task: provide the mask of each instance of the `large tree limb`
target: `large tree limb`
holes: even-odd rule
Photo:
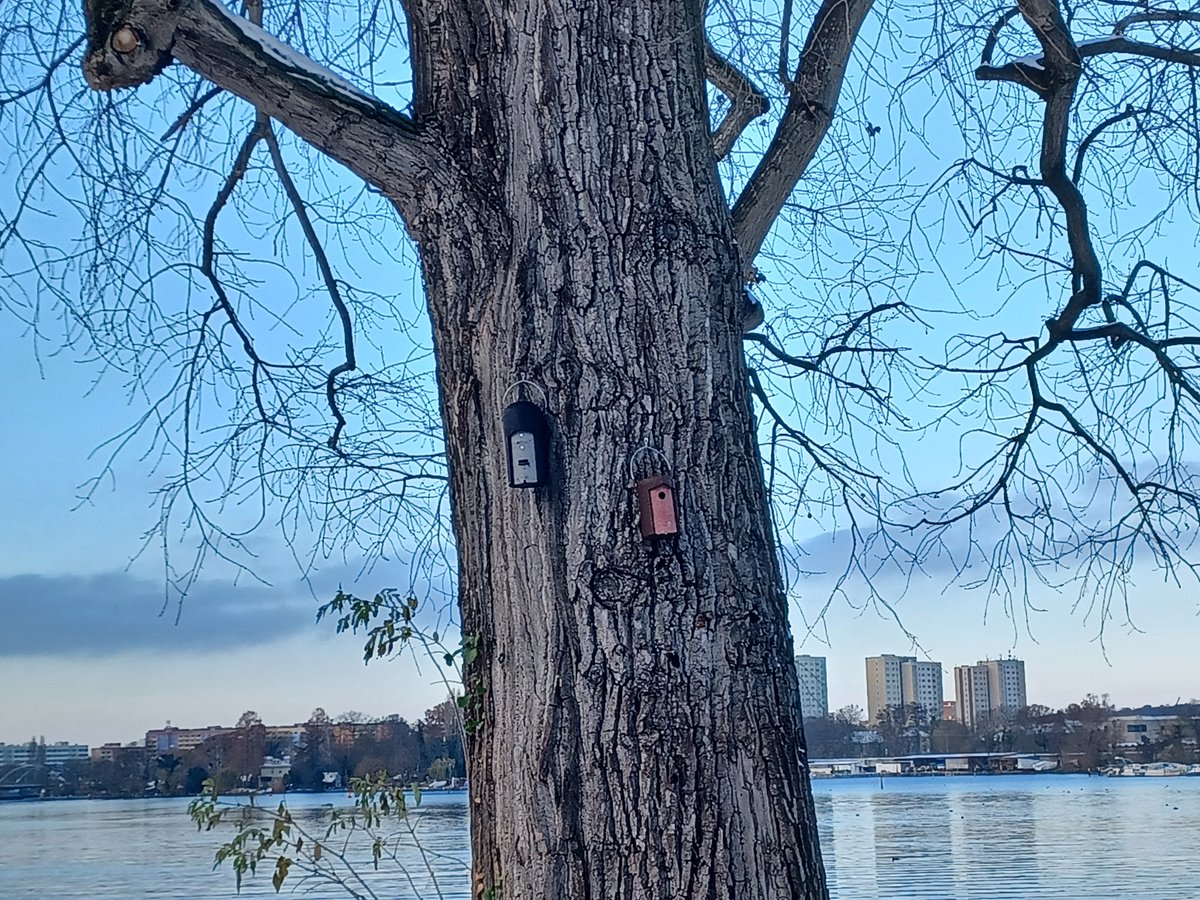
[[[1081,43],[1078,49],[1080,58],[1087,58],[1113,53],[1141,56],[1189,66],[1200,66],[1200,53],[1186,49],[1152,44],[1131,40],[1119,35]]]
[[[1059,80],[1069,79],[1078,73],[1080,62],[1079,49],[1071,37],[1069,30],[1058,6],[1057,0],[1019,0],[1018,5],[1022,15],[1030,26],[1043,50],[1042,65],[1053,70]]]
[[[1055,0],[1020,0],[1019,8],[1043,48],[1042,63],[1046,73],[1046,90],[1041,94],[1044,102],[1042,140],[1039,164],[1043,181],[1057,199],[1065,215],[1068,241],[1073,261],[1073,295],[1060,316],[1046,323],[1052,337],[1057,338],[1059,330],[1071,329],[1083,310],[1100,302],[1102,293],[1102,269],[1092,242],[1086,204],[1078,186],[1067,174],[1066,153],[1072,106],[1082,67],[1080,52],[1072,38]]]
[[[1186,49],[1145,43],[1128,39],[1118,35],[1085,42],[1078,45],[1077,50],[1079,60],[1110,54],[1119,54],[1140,56],[1193,67],[1200,67],[1200,53]],[[1045,56],[1011,61],[1000,66],[980,65],[974,73],[978,80],[1007,81],[1023,85],[1041,93],[1048,89],[1045,81],[1046,73]]]
[[[753,82],[716,50],[710,41],[706,40],[705,55],[705,70],[707,79],[730,100],[731,108],[713,134],[713,144],[715,156],[719,160],[727,156],[738,138],[752,120],[765,113],[769,105],[766,97]]]
[[[774,222],[818,149],[831,122],[854,41],[873,0],[824,0],[816,16],[799,61],[795,76],[788,85],[789,103],[768,149],[734,205],[733,216],[743,268],[747,275],[752,271],[754,259]]]
[[[89,43],[83,66],[88,83],[96,90],[107,91],[147,83],[174,59],[278,121],[320,150],[380,189],[396,203],[412,228],[433,194],[451,178],[449,162],[432,137],[409,118],[278,41],[262,29],[212,0],[137,0],[128,5],[110,0],[85,0]]]

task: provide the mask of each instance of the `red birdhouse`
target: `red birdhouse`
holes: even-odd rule
[[[635,486],[637,494],[641,524],[641,530],[643,538],[677,535],[679,531],[676,512],[673,481],[667,476],[656,475],[637,481]]]

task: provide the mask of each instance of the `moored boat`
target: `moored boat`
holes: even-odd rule
[[[1128,763],[1118,766],[1113,766],[1103,770],[1104,774],[1108,776],[1125,777],[1138,777],[1142,776],[1159,777],[1169,777],[1190,774],[1200,775],[1200,766],[1190,766],[1183,764],[1168,762],[1157,762],[1145,764]]]

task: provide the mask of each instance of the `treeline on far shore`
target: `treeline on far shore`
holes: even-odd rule
[[[839,759],[936,753],[1008,752],[1058,755],[1061,771],[1096,770],[1122,759],[1146,763],[1155,762],[1200,763],[1200,702],[1136,709],[1116,709],[1106,695],[1089,694],[1081,701],[1058,710],[1035,704],[1005,714],[996,714],[970,728],[957,721],[932,718],[918,705],[890,706],[880,711],[875,720],[867,722],[860,706],[847,706],[824,717],[804,718],[808,753],[811,759]]]
[[[206,779],[212,778],[220,793],[259,790],[321,791],[348,785],[351,778],[386,772],[402,784],[448,782],[465,777],[464,751],[455,701],[449,700],[429,710],[414,723],[395,715],[374,719],[355,712],[332,718],[319,709],[290,735],[279,735],[277,728],[268,729],[253,711],[243,714],[236,725],[186,750],[160,751],[143,745],[110,749],[105,758],[70,760],[57,767],[44,767],[42,796],[106,797],[177,796],[198,794]]]

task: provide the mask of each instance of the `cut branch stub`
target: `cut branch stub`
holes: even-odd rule
[[[116,52],[123,55],[127,55],[133,52],[141,46],[142,39],[139,33],[131,26],[126,24],[119,28],[113,35],[109,43],[111,48]]]
[[[87,22],[88,49],[83,62],[83,72],[88,83],[94,90],[107,91],[148,83],[172,61],[171,50],[184,0],[85,0],[84,9]]]

